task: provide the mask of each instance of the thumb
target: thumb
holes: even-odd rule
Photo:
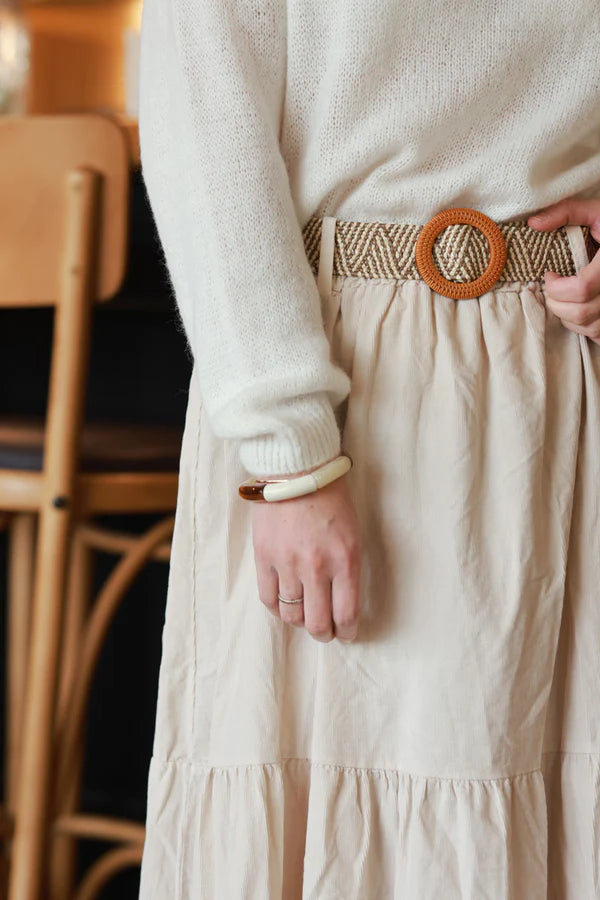
[[[543,278],[545,291],[553,300],[580,303],[586,302],[600,295],[600,254],[596,254],[594,258],[576,274],[571,276],[562,276],[552,271],[546,271]]]
[[[587,199],[565,198],[528,218],[527,222],[529,226],[537,230],[544,230],[557,229],[566,224],[589,226],[592,236],[596,241],[600,243],[600,198]]]

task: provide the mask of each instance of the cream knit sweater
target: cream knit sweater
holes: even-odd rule
[[[341,439],[333,410],[350,391],[349,377],[331,361],[315,279],[305,256],[301,229],[311,214],[330,214],[343,219],[422,223],[444,208],[469,205],[501,222],[524,217],[564,196],[600,196],[600,2],[594,0],[479,0],[143,0],[140,71],[140,130],[142,171],[178,307],[193,356],[205,410],[216,435],[238,440],[241,463],[251,475],[296,473],[337,455]]]

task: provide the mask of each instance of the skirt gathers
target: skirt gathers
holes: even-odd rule
[[[347,477],[363,530],[362,609],[358,641],[323,643],[272,616],[259,601],[251,533],[251,505],[237,497],[237,485],[248,475],[238,462],[236,444],[212,434],[194,374],[191,380],[163,643],[155,739],[149,775],[147,824],[140,897],[144,900],[592,900],[600,899],[600,346],[568,330],[546,309],[540,281],[500,283],[478,298],[456,301],[434,292],[424,281],[335,275],[322,311],[334,358],[351,375],[351,393],[338,410],[343,449],[355,462]],[[581,230],[572,226],[569,238],[579,269],[588,262]]]

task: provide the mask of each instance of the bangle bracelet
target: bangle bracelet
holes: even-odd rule
[[[345,474],[352,466],[352,459],[346,455],[341,455],[308,473],[299,477],[266,480],[255,477],[249,478],[240,485],[238,491],[242,499],[273,502],[300,496],[314,492]]]

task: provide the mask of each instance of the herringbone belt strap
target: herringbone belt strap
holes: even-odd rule
[[[333,274],[378,278],[420,279],[415,261],[415,244],[423,225],[349,221],[338,219],[336,223]],[[541,280],[548,269],[566,277],[576,272],[565,227],[547,232],[537,231],[520,220],[498,225],[505,239],[507,251],[506,263],[498,281],[509,282],[521,282]],[[482,232],[472,225],[453,224],[447,226],[436,238],[433,249],[433,259],[440,274],[449,280],[457,282],[473,281],[484,273],[490,260],[488,243]],[[303,228],[304,243],[308,259],[315,274],[318,269],[322,217],[312,216]],[[589,227],[584,225],[583,230],[589,259],[598,251],[598,245],[591,236]]]

